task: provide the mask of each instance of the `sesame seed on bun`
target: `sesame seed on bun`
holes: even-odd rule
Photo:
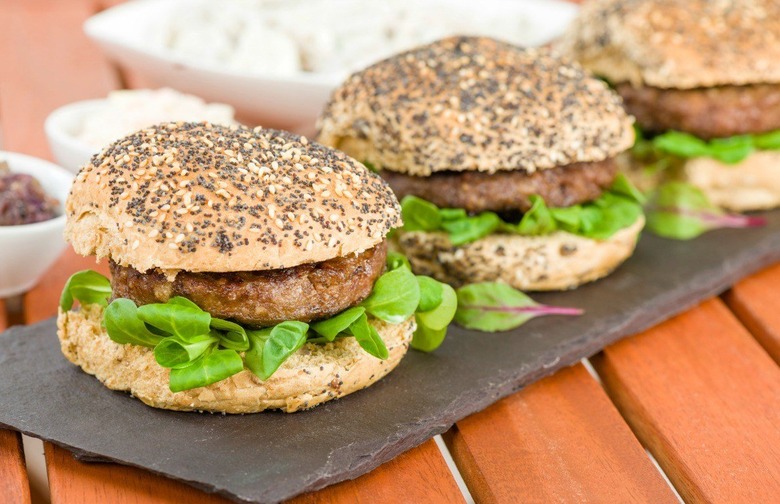
[[[632,119],[622,110],[620,98],[601,81],[587,75],[580,66],[560,60],[545,49],[524,49],[488,38],[452,37],[391,57],[353,75],[334,92],[318,123],[319,141],[343,150],[360,161],[370,163],[381,169],[422,176],[444,171],[476,171],[492,173],[504,170],[522,170],[528,173],[581,162],[602,161],[628,149],[633,143]]]
[[[579,16],[557,48],[568,56],[579,61],[588,69],[614,83],[629,82],[636,86],[644,85],[662,88],[686,89],[727,85],[780,83],[780,2],[776,0],[590,0],[584,3]]]
[[[389,230],[400,225],[400,207],[388,186],[377,176],[345,154],[290,133],[267,129],[217,126],[204,123],[167,123],[136,132],[110,145],[79,172],[66,205],[67,218],[66,236],[78,254],[112,258],[115,263],[143,272],[154,268],[164,271],[225,272],[279,269],[336,258],[369,249],[383,241]]]

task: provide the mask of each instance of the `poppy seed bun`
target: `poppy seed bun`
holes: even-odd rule
[[[323,261],[366,250],[380,243],[391,228],[400,225],[400,207],[388,186],[376,175],[342,153],[287,132],[212,125],[205,123],[166,123],[137,132],[110,145],[79,172],[66,204],[67,221],[65,235],[78,254],[112,258],[117,263],[144,272],[154,268],[164,271],[221,272],[270,270]]]
[[[245,370],[223,381],[207,386],[176,393],[169,391],[169,370],[158,365],[151,349],[134,345],[121,345],[110,340],[101,324],[104,309],[98,305],[88,305],[79,311],[59,312],[58,333],[63,354],[86,372],[94,375],[109,389],[127,391],[151,407],[175,410],[194,410],[233,413],[252,413],[270,409],[280,409],[288,413],[310,408],[320,403],[343,396],[369,386],[390,372],[407,352],[415,327],[413,317],[397,326],[371,319],[389,349],[389,359],[380,360],[364,352],[354,338],[344,338],[324,345],[308,344],[290,357],[267,381],[262,381],[249,371]]]
[[[590,0],[583,4],[579,15],[557,47],[562,53],[580,62],[584,67],[614,83],[630,82],[636,86],[644,85],[662,88],[691,88],[780,82],[780,3],[776,0]]]
[[[494,234],[471,243],[455,247],[444,232],[398,232],[397,237],[397,247],[402,253],[406,254],[417,274],[428,275],[457,287],[471,283],[501,281],[518,289],[532,291],[566,290],[606,276],[631,256],[644,224],[644,218],[640,217],[634,224],[619,231],[607,240],[595,240],[561,231],[543,236],[522,236],[506,234]]]
[[[562,62],[544,49],[524,49],[488,38],[451,37],[389,58],[353,75],[334,92],[318,122],[318,141],[342,150],[362,162],[369,162],[378,168],[420,176],[445,171],[478,171],[491,173],[502,170],[522,170],[528,173],[580,162],[603,161],[629,148],[634,142],[632,120],[622,109],[620,98],[601,81],[588,76],[579,65]]]

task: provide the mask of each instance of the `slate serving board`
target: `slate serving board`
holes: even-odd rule
[[[542,302],[586,309],[582,317],[548,317],[537,319],[516,330],[494,335],[453,327],[445,344],[434,354],[409,353],[396,370],[373,387],[306,412],[294,414],[269,413],[241,416],[227,416],[154,410],[124,394],[107,390],[94,378],[80,371],[61,356],[53,319],[33,326],[13,328],[0,336],[0,424],[64,446],[82,457],[106,459],[145,468],[242,502],[274,502],[362,474],[450,427],[454,422],[540,378],[595,353],[612,341],[641,331],[720,292],[743,276],[780,259],[780,211],[768,213],[769,225],[762,229],[716,231],[690,242],[671,241],[644,235],[634,256],[612,276],[574,291],[534,296]]]

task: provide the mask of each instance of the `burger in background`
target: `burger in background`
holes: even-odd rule
[[[500,281],[522,290],[567,290],[606,275],[631,255],[644,222],[639,193],[618,173],[614,157],[633,146],[632,120],[622,109],[620,98],[601,81],[587,76],[581,67],[559,60],[546,50],[527,50],[488,38],[453,37],[396,55],[353,75],[334,92],[319,121],[319,141],[343,151],[378,171],[401,199],[405,226],[394,235],[398,249],[408,256],[415,271],[458,286],[469,283]]]
[[[429,351],[440,345],[455,310],[455,295],[450,287],[412,273],[404,259],[387,252],[386,234],[401,223],[399,203],[383,180],[344,154],[286,132],[195,123],[167,123],[137,132],[110,145],[81,170],[68,197],[66,236],[78,253],[109,259],[112,281],[91,270],[75,274],[63,290],[58,323],[62,350],[66,357],[112,389],[128,391],[152,407],[243,413],[274,409],[295,412],[368,386],[393,370],[410,346]],[[82,309],[71,310],[76,299]]]
[[[699,188],[716,205],[736,212],[780,207],[780,178],[776,175],[780,160],[780,3],[775,0],[592,0],[584,3],[578,18],[559,44],[558,49],[610,83],[622,97],[628,112],[635,116],[643,134],[634,150],[641,167],[650,165],[659,171],[657,180],[684,180]]]

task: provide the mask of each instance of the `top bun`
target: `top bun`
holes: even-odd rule
[[[443,171],[478,171],[523,170],[529,173],[577,162],[601,161],[629,148],[634,140],[631,118],[623,111],[620,98],[602,82],[586,75],[580,66],[561,61],[545,50],[524,49],[488,38],[452,37],[389,58],[353,75],[334,92],[318,123],[319,141],[341,149],[361,161],[370,163],[382,169],[422,176]]]
[[[66,204],[67,221],[65,235],[79,254],[105,257],[143,272],[154,268],[164,271],[223,272],[280,269],[360,252],[382,242],[390,229],[400,225],[400,207],[388,186],[376,175],[342,153],[287,132],[212,125],[207,123],[166,123],[140,131],[119,140],[94,157],[78,174]]]
[[[584,3],[579,16],[557,48],[567,55],[581,62],[587,69],[615,83],[628,82],[656,87],[685,89],[723,85],[739,85],[780,82],[780,0],[590,0]]]

